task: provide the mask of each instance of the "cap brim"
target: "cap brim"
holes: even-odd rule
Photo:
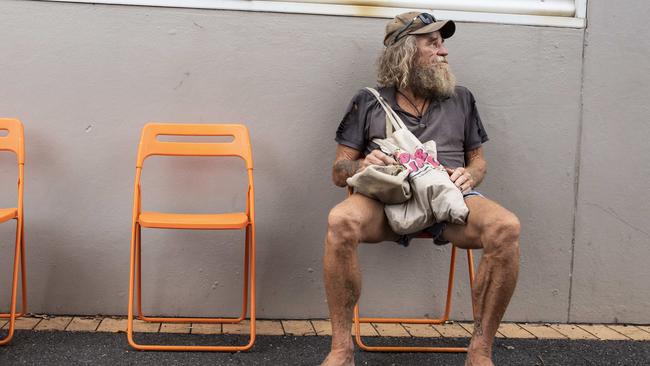
[[[451,20],[446,20],[444,21],[440,21],[429,24],[423,27],[408,33],[409,34],[426,34],[431,33],[439,30],[443,39],[450,38],[455,32],[455,23]]]

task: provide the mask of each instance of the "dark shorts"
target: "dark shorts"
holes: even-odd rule
[[[429,234],[433,239],[433,243],[437,245],[446,245],[450,242],[442,238],[442,234],[448,224],[445,222],[440,222],[442,223],[437,223],[430,227],[429,227],[418,233],[403,235],[396,239],[395,242],[406,247],[410,244],[410,240],[422,234]],[[471,196],[478,196],[485,197],[479,192],[473,190],[463,195],[465,199]]]

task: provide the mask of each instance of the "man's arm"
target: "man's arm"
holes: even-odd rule
[[[346,179],[356,173],[360,166],[360,158],[363,154],[361,152],[352,148],[339,144],[337,147],[335,160],[333,165],[332,176],[333,181],[336,186],[342,187],[346,186]]]
[[[479,185],[484,178],[487,172],[487,163],[484,157],[482,147],[475,148],[477,149],[470,150],[465,153],[466,164],[465,168],[460,167],[452,170],[450,179],[460,188],[463,193],[467,193]]]
[[[346,186],[346,180],[347,178],[364,169],[369,165],[383,165],[396,164],[396,161],[391,157],[378,150],[374,150],[364,158],[362,158],[362,152],[339,143],[336,150],[336,157],[333,165],[332,176],[334,184],[340,187]]]

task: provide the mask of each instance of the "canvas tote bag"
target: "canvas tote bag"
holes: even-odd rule
[[[404,202],[411,198],[411,187],[408,178],[409,171],[403,165],[390,165],[386,166],[374,165],[370,165],[363,170],[350,177],[346,181],[347,185],[354,188],[356,192],[375,199],[386,204],[395,204]]]
[[[437,161],[437,151],[435,141],[431,140],[423,144],[408,129],[401,119],[375,89],[366,88],[375,96],[386,113],[386,139],[373,139],[380,147],[383,152],[395,157],[399,164],[407,169],[412,192],[412,198],[405,202],[397,204],[387,204],[384,209],[390,226],[395,233],[403,235],[416,233],[439,222],[449,222],[459,224],[465,224],[469,210],[465,204],[462,192],[451,181],[447,172]]]

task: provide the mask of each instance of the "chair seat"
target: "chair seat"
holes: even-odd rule
[[[139,222],[142,227],[154,228],[187,229],[211,229],[215,230],[226,229],[243,229],[248,225],[249,221],[247,215],[242,212],[236,213],[214,214],[181,214],[154,212],[142,212],[139,217]]]
[[[17,217],[17,208],[0,208],[0,223]]]

